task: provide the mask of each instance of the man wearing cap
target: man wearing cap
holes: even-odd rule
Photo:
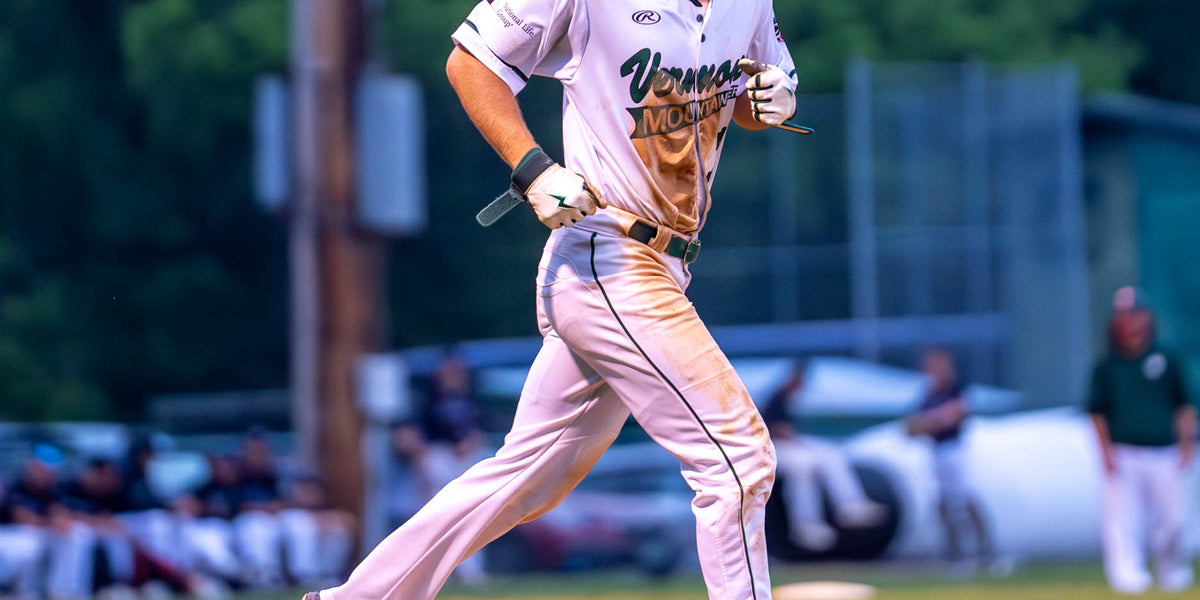
[[[1148,540],[1160,589],[1179,592],[1192,584],[1193,575],[1182,537],[1185,506],[1181,480],[1193,457],[1197,425],[1195,408],[1189,401],[1182,362],[1155,342],[1154,319],[1139,290],[1127,286],[1117,291],[1109,332],[1110,352],[1095,365],[1087,407],[1095,426],[1106,477],[1102,534],[1106,577],[1111,587],[1120,593],[1143,594],[1154,582],[1145,565],[1146,548],[1142,540]]]

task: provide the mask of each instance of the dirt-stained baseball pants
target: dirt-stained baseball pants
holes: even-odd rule
[[[322,600],[416,600],[433,598],[457,564],[518,524],[535,519],[563,501],[614,440],[631,412],[652,438],[681,461],[683,476],[696,494],[692,504],[696,519],[699,556],[711,600],[766,600],[771,597],[763,525],[764,507],[774,480],[775,454],[764,425],[743,384],[683,293],[689,277],[682,263],[623,235],[629,214],[606,209],[575,227],[552,232],[538,269],[537,310],[544,342],[525,383],[510,433],[494,457],[484,460],[445,487],[422,510],[373,549],[342,586],[322,591]]]

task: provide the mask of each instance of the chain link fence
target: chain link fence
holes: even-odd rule
[[[841,353],[909,365],[924,346],[943,345],[957,353],[966,378],[1025,390],[1032,406],[1071,403],[1080,400],[1090,354],[1078,84],[1072,66],[1013,69],[977,63],[949,64],[856,62],[848,69],[845,95],[803,96],[797,113],[817,130],[815,135],[731,133],[714,187],[714,205],[690,293],[709,325],[829,321],[837,324],[838,336],[826,336],[819,347],[797,338],[792,351]],[[777,344],[770,352],[788,351]]]

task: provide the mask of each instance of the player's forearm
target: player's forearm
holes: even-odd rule
[[[447,76],[465,111],[483,137],[510,167],[515,167],[520,160],[536,143],[526,125],[516,99],[507,84],[477,59],[457,45],[448,59],[446,68]]]
[[[1091,418],[1101,448],[1106,450],[1111,447],[1111,438],[1109,433],[1109,429],[1106,417],[1100,414],[1092,413]]]
[[[1174,428],[1180,444],[1187,445],[1194,445],[1197,437],[1197,412],[1195,408],[1191,406],[1185,406],[1176,410],[1174,417]]]

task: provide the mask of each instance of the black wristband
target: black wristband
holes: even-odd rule
[[[535,180],[544,172],[556,164],[541,148],[536,146],[524,155],[513,171],[511,180],[515,189],[526,195]]]

